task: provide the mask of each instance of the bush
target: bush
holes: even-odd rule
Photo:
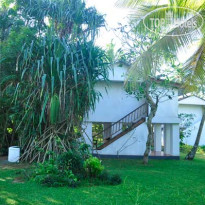
[[[75,187],[79,185],[81,179],[85,181],[87,176],[89,183],[102,183],[112,185],[116,185],[121,183],[122,181],[119,175],[110,175],[108,172],[104,171],[104,166],[102,166],[101,162],[97,157],[92,157],[89,153],[88,146],[84,144],[79,145],[78,147],[75,143],[73,148],[72,146],[72,151],[69,151],[60,155],[56,158],[51,154],[52,159],[48,160],[43,163],[39,163],[34,169],[24,170],[23,174],[25,179],[31,179],[43,185],[50,187],[59,187],[66,186]]]
[[[58,157],[57,162],[58,169],[62,171],[63,172],[67,170],[71,170],[74,174],[78,174],[83,172],[84,171],[83,166],[84,161],[82,157],[79,153],[70,151],[65,153],[64,153]]]
[[[106,184],[113,185],[117,185],[122,183],[122,179],[121,178],[118,174],[112,175],[107,172],[108,171],[104,171],[99,175],[99,179]]]
[[[66,169],[64,166],[64,169],[59,168],[58,162],[57,164],[52,158],[52,160],[45,161],[47,162],[37,164],[36,168],[34,170],[32,177],[33,180],[43,185],[55,187],[62,186],[75,186],[77,183],[77,179],[75,176],[72,172],[72,170]]]
[[[104,166],[102,166],[101,162],[98,158],[94,157],[91,157],[87,159],[84,163],[84,167],[88,175],[88,176],[92,177],[96,177],[100,175],[104,169]]]
[[[59,175],[47,175],[41,178],[40,184],[45,185],[49,187],[61,187],[63,186],[76,187],[78,184],[77,178],[73,175],[71,171],[65,176]]]
[[[122,183],[122,179],[121,179],[120,175],[116,174],[112,176],[111,176],[110,180],[110,184],[113,185],[117,185]]]
[[[180,146],[180,148],[181,152],[186,153],[186,154],[190,152],[193,146],[184,144]],[[199,146],[197,150],[197,153],[204,154],[205,154],[205,146]]]
[[[104,171],[99,175],[99,179],[104,182],[107,183],[109,180],[110,182],[110,179],[111,175],[106,171]]]
[[[77,143],[73,143],[71,144],[72,148],[71,150],[60,155],[57,159],[57,163],[58,169],[62,171],[62,172],[65,170],[71,170],[74,174],[80,176],[78,177],[83,177],[85,176],[84,161],[90,157],[89,146],[89,145],[83,143],[81,144]]]
[[[180,147],[180,151],[184,153],[187,153],[191,151],[192,147],[192,146],[184,144],[181,144]]]

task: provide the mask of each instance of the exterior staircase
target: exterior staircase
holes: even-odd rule
[[[122,118],[105,129],[94,136],[93,137],[93,145],[94,149],[99,150],[101,150],[120,138],[132,130],[140,125],[146,121],[146,117],[148,116],[148,105],[145,103]],[[105,137],[101,137],[104,136],[104,133],[110,133],[105,135],[107,136]]]

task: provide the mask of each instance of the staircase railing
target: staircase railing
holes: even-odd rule
[[[136,123],[143,118],[146,118],[148,115],[148,107],[147,103],[144,103],[144,104],[134,110],[122,118],[105,129],[97,134],[93,136],[93,146],[96,148],[104,143],[104,141],[111,139],[116,136],[122,132],[127,130],[128,129],[134,124]],[[103,137],[103,140],[102,138],[102,134],[103,136],[106,132],[107,137]]]

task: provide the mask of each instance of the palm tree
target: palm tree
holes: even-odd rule
[[[205,71],[204,67],[205,61],[205,26],[204,24],[197,30],[194,32],[186,33],[186,35],[179,35],[185,32],[184,26],[192,20],[196,23],[203,23],[205,19],[205,1],[183,0],[167,0],[167,2],[162,4],[159,0],[119,0],[116,5],[126,7],[132,9],[130,17],[137,24],[136,28],[136,32],[142,34],[151,35],[150,31],[144,25],[149,25],[148,18],[146,18],[150,13],[157,10],[156,14],[152,13],[152,17],[156,17],[160,20],[164,19],[167,8],[171,10],[177,19],[181,19],[180,24],[172,25],[172,28],[168,30],[165,29],[167,25],[166,22],[163,28],[166,32],[162,35],[155,35],[155,41],[148,46],[146,50],[141,53],[138,57],[135,62],[130,69],[130,73],[137,75],[140,71],[141,74],[143,69],[148,76],[154,76],[155,78],[156,72],[152,72],[158,68],[159,68],[163,57],[165,60],[168,53],[174,54],[177,58],[178,53],[183,49],[190,49],[189,46],[196,42],[196,37],[199,38],[198,42],[198,46],[196,52],[185,62],[183,67],[180,72],[181,82],[186,92],[198,92],[199,88],[203,86],[204,82]],[[199,129],[195,144],[191,152],[187,155],[186,159],[193,159],[195,155],[197,147],[198,147],[204,123],[205,117],[202,117],[202,120]],[[202,18],[197,18],[197,13],[192,14],[192,18],[188,18],[187,9],[177,9],[180,7],[188,8],[195,11],[199,13]]]

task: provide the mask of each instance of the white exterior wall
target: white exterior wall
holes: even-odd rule
[[[172,99],[168,99],[168,97],[164,97],[161,99],[160,100],[156,114],[156,115],[153,120],[153,123],[162,123],[160,124],[169,123],[180,123],[180,121],[178,117],[178,90],[176,89],[174,89],[174,95],[173,95],[171,90],[169,95],[173,98]]]
[[[99,82],[96,86],[96,90],[100,92],[102,96],[99,101],[96,105],[95,111],[90,111],[89,116],[85,121],[88,125],[87,129],[88,133],[90,139],[92,139],[92,128],[91,124],[97,122],[115,122],[119,120],[123,117],[137,108],[141,105],[146,101],[143,99],[139,101],[133,96],[127,94],[124,89],[124,77],[123,77],[126,72],[127,68],[114,67],[114,73],[110,72],[110,79],[112,80],[108,85],[104,82]],[[101,150],[96,151],[97,153],[107,155],[143,155],[145,150],[146,142],[148,133],[146,123],[144,123]],[[178,115],[178,92],[176,88],[175,95],[172,100],[164,99],[163,98],[163,102],[160,102],[156,116],[153,121],[153,123],[163,124],[166,123],[175,123],[177,126],[179,122]],[[179,145],[173,148],[172,153],[179,153]],[[179,141],[179,135],[175,135],[173,139],[175,142]],[[106,92],[105,86],[108,90]],[[89,142],[88,138],[85,140]]]
[[[115,122],[117,121],[135,109],[141,105],[145,102],[144,100],[138,101],[134,97],[127,94],[124,90],[123,86],[124,86],[123,82],[111,82],[109,83],[109,87],[107,87],[107,93],[105,88],[107,85],[103,82],[99,82],[96,86],[96,90],[99,91],[102,95],[102,99],[101,97],[98,103],[97,101],[96,107],[94,113],[92,110],[89,114],[89,118],[85,120],[91,122]]]
[[[122,137],[112,143],[106,147],[104,149],[95,151],[95,153],[106,155],[135,155],[140,156],[138,155],[143,155],[146,147],[147,135],[148,135],[146,123],[144,123],[139,126]]]
[[[198,104],[192,105],[194,104],[188,104],[183,102],[179,102],[179,114],[182,113],[190,114],[194,114],[195,116],[194,115],[193,125],[190,127],[191,131],[191,136],[187,138],[184,139],[184,143],[190,145],[194,145],[194,143],[196,138],[200,123],[202,116],[203,111],[202,108],[203,105]],[[205,128],[204,126],[202,133],[201,139],[199,145],[205,145]],[[193,97],[190,102],[191,103],[193,103]],[[195,101],[194,103],[199,103]],[[188,99],[187,100],[188,102]]]

